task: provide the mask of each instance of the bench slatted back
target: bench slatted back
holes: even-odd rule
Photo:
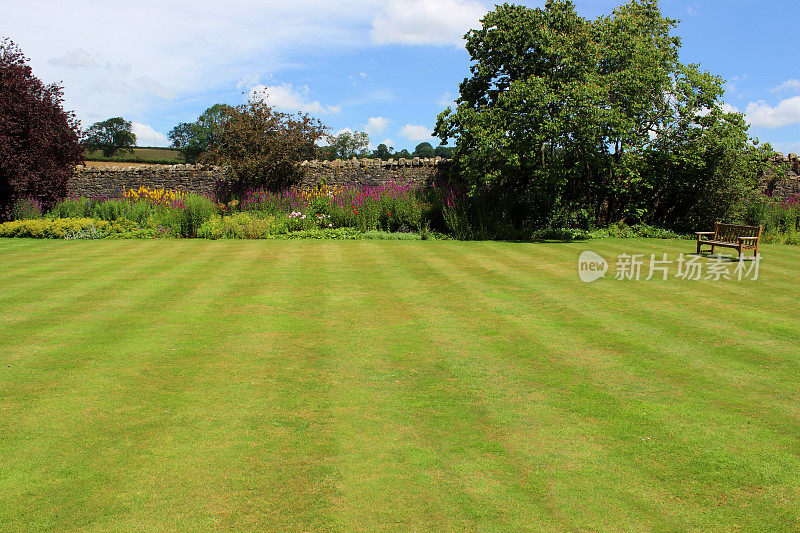
[[[761,226],[748,226],[718,223],[715,224],[715,233],[714,240],[736,244],[738,237],[761,237]]]

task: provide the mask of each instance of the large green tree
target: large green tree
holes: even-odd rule
[[[226,104],[216,104],[203,112],[194,123],[180,123],[170,131],[169,136],[173,147],[179,148],[185,161],[192,163],[196,163],[204,153],[208,152],[219,143],[224,126],[226,122],[233,112],[234,108]]]
[[[444,142],[455,138],[457,173],[474,192],[492,190],[516,199],[511,214],[517,224],[588,225],[619,221],[652,222],[679,227],[705,223],[731,212],[747,169],[744,165],[754,159],[742,116],[721,111],[722,79],[679,61],[680,39],[670,34],[678,22],[661,15],[657,0],[633,0],[594,22],[579,16],[570,0],[548,0],[543,9],[503,4],[482,18],[482,27],[466,34],[466,47],[472,59],[471,76],[462,81],[456,109],[448,109],[439,116],[435,132]],[[668,177],[678,168],[692,185],[678,184]],[[701,210],[703,202],[713,202],[713,209]]]
[[[428,142],[424,142],[417,145],[412,155],[418,157],[426,158],[435,157],[435,152],[433,146]]]
[[[381,142],[373,152],[372,156],[377,159],[386,160],[390,159],[394,151],[393,147],[389,147],[385,144]]]
[[[369,141],[368,133],[358,131],[352,132],[345,130],[336,135],[329,136],[329,145],[334,156],[343,159],[348,159],[354,157],[367,157],[370,155],[368,151]]]
[[[132,131],[132,123],[121,117],[114,117],[101,122],[94,123],[87,131],[84,144],[89,151],[101,150],[104,157],[111,157],[119,152],[130,151],[135,147],[137,141],[136,136]]]

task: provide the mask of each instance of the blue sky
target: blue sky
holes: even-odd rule
[[[437,114],[456,96],[459,82],[468,74],[469,61],[460,36],[495,4],[478,0],[294,0],[290,2],[270,0],[196,0],[192,1],[144,0],[130,2],[79,0],[0,0],[0,34],[16,41],[30,58],[35,73],[46,81],[63,82],[67,107],[76,111],[84,126],[109,117],[122,116],[133,122],[141,145],[167,145],[165,136],[177,122],[192,121],[207,107],[222,102],[239,105],[253,89],[268,88],[270,102],[284,111],[310,111],[336,132],[345,129],[368,131],[373,146],[385,141],[397,149],[410,148],[429,138]],[[796,35],[800,12],[799,0],[661,0],[663,14],[682,20],[675,33],[683,39],[682,61],[697,63],[728,80],[725,104],[745,114],[753,135],[784,152],[800,152],[800,65]],[[622,2],[609,0],[576,0],[578,12],[589,19],[609,13]],[[544,2],[518,2],[535,8]]]

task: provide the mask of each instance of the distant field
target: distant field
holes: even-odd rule
[[[139,163],[131,162],[109,161],[89,161],[85,161],[85,166],[90,167],[104,168],[123,167],[147,167],[154,166],[154,163]]]
[[[796,247],[766,245],[758,281],[618,280],[579,281],[577,260],[585,249],[610,259],[621,254],[677,254],[695,249],[690,241],[632,239],[540,244],[421,241],[207,241],[203,240],[45,241],[0,238],[0,531],[162,531],[166,530],[413,531],[783,531],[800,529],[800,327]]]
[[[87,160],[92,160],[104,162],[124,162],[160,164],[167,163],[182,163],[183,161],[180,153],[177,149],[165,148],[143,147],[141,148],[135,148],[132,153],[128,151],[116,155],[110,158],[104,158],[101,151],[86,152],[85,156]]]

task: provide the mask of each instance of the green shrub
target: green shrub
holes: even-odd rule
[[[216,239],[263,239],[270,238],[277,232],[286,232],[286,226],[276,225],[274,217],[260,218],[251,216],[247,213],[239,213],[223,217],[215,216],[203,223],[198,230],[197,236],[201,238]]]
[[[199,228],[216,214],[217,210],[216,206],[209,198],[195,194],[187,194],[185,198],[185,207],[182,211],[181,226],[181,235],[185,237],[197,237]]]
[[[110,227],[109,222],[88,218],[60,218],[52,219],[19,220],[0,224],[0,237],[56,238],[61,239],[87,239],[102,238],[107,235]]]
[[[14,203],[12,207],[11,218],[13,220],[28,220],[42,217],[42,204],[34,198],[25,196],[27,197],[18,198]]]
[[[125,217],[126,209],[128,203],[126,200],[110,199],[96,204],[93,209],[93,214],[95,218],[111,222],[121,219]]]
[[[47,216],[51,218],[88,218],[92,217],[95,201],[84,197],[79,198],[74,198],[66,199],[58,203],[49,211]]]

